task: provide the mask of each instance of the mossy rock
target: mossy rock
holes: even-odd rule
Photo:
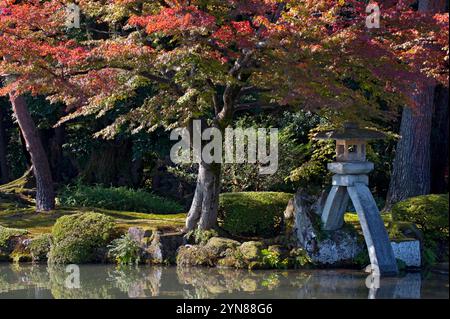
[[[237,248],[240,244],[238,241],[226,238],[218,237],[212,237],[203,248],[209,250],[211,255],[221,256],[227,249],[233,249]]]
[[[205,249],[205,246],[195,245],[191,246],[183,246],[178,249],[176,260],[177,265],[182,267],[195,266],[208,266],[212,267],[216,265],[217,259],[217,255],[211,253],[211,249]]]
[[[255,237],[253,236],[268,237],[272,237],[277,235],[282,228],[283,214],[289,201],[292,197],[292,194],[277,192],[238,192],[236,193],[225,193],[220,195],[219,224],[223,229],[234,236]]]
[[[33,262],[42,262],[47,261],[51,246],[52,240],[52,236],[49,234],[42,234],[33,239],[29,245],[29,248],[31,256]]]
[[[54,243],[51,247],[49,255],[49,262],[58,264],[75,263],[86,263],[102,261],[106,256],[107,246],[117,235],[114,219],[108,216],[97,213],[78,213],[80,214],[67,215],[59,218],[53,227],[52,232]]]
[[[218,260],[217,265],[217,266],[227,268],[233,268],[242,269],[247,267],[247,264],[236,251],[228,251],[228,252],[225,257]]]
[[[239,248],[239,252],[242,254],[242,258],[249,262],[254,261],[255,261],[261,258],[261,251],[265,245],[261,242],[255,241],[247,241],[249,242],[244,242]]]
[[[23,229],[10,228],[4,227],[0,225],[0,249],[5,248],[7,248],[8,244],[8,242],[11,238],[25,235],[29,232],[27,230]]]
[[[423,239],[423,234],[419,228],[414,223],[410,222],[393,221],[388,224],[387,230],[391,241],[417,240],[422,241]]]
[[[19,238],[28,234],[28,231],[24,229],[8,228],[0,225],[0,261],[8,261],[13,257],[9,256],[12,254],[18,243]]]

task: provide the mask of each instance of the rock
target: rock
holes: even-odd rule
[[[128,229],[128,233],[131,238],[132,239],[137,243],[144,245],[145,240],[144,239],[152,236],[152,232],[149,230],[145,230],[139,227],[131,227]]]
[[[50,234],[43,234],[41,235],[36,237],[31,240],[26,244],[29,248],[32,259],[33,262],[37,263],[41,262],[45,262],[47,261],[51,246],[51,242],[52,238]]]
[[[217,256],[211,253],[211,250],[205,248],[205,246],[195,245],[186,245],[179,248],[176,259],[177,266],[185,267],[190,266],[209,266],[211,267],[216,265],[217,260]]]
[[[303,247],[315,240],[317,236],[315,228],[313,225],[313,219],[318,220],[318,218],[310,213],[314,212],[314,208],[313,208],[316,198],[309,195],[302,191],[300,191],[295,194],[294,199],[293,232],[299,246]]]
[[[235,240],[218,237],[213,237],[204,245],[186,245],[179,248],[176,259],[178,266],[208,266],[237,267],[241,262],[236,258],[237,247],[241,244]]]
[[[240,244],[239,242],[231,239],[219,237],[212,237],[207,243],[204,248],[208,250],[210,250],[211,255],[215,255],[218,257],[223,256],[226,250],[230,248],[233,249],[237,248]]]
[[[321,222],[320,219],[320,210],[323,205],[324,192],[319,198],[310,195],[303,191],[300,191],[295,194],[294,201],[294,223],[293,234],[299,248],[303,248],[314,263],[318,264],[335,266],[353,264],[355,259],[365,248],[363,238],[350,228],[346,227],[333,231],[324,231],[320,229]]]
[[[290,199],[286,208],[284,212],[284,218],[285,220],[289,220],[294,218],[294,203],[293,199]]]
[[[167,262],[172,263],[175,261],[178,248],[185,244],[185,239],[182,233],[162,233],[155,231],[152,236],[151,244],[145,249],[148,254],[149,260],[152,263],[162,263]]]
[[[363,243],[356,234],[352,234],[341,229],[333,232],[332,238],[328,238],[318,242],[307,243],[306,247],[305,247],[313,262],[321,264],[336,265],[345,265],[354,263],[354,259],[362,252],[365,247]]]
[[[154,231],[143,229],[139,227],[129,227],[128,233],[133,240],[141,247],[143,252],[142,259],[147,263],[155,264],[166,263],[174,263],[175,261],[178,248],[186,243],[183,233],[162,233],[159,231]]]
[[[241,253],[243,258],[247,261],[255,261],[259,259],[261,255],[261,250],[263,246],[263,243],[255,241],[247,241],[249,242],[244,242],[239,248],[239,252]]]
[[[402,260],[406,265],[408,267],[421,267],[421,259],[420,242],[417,240],[411,240],[407,241],[391,242],[391,245],[394,252],[395,258]]]
[[[28,231],[21,229],[17,229],[4,227],[0,225],[0,258],[5,261],[9,259],[9,255],[15,250],[17,246],[20,246],[24,244],[25,240],[27,240]]]
[[[239,268],[241,269],[246,267],[246,263],[242,260],[237,258],[235,253],[234,255],[234,252],[236,251],[228,250],[226,256],[222,258],[217,261],[217,266],[221,267],[230,268]]]

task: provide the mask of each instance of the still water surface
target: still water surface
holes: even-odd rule
[[[209,268],[187,268],[142,266],[119,269],[113,266],[103,265],[88,265],[80,266],[79,287],[76,278],[69,276],[73,270],[67,272],[65,267],[48,267],[44,265],[26,265],[0,264],[0,298],[240,298],[377,298],[449,298],[449,275],[414,273],[409,273],[393,278],[382,278],[378,288],[371,288],[365,272],[352,270],[321,270],[255,271]]]

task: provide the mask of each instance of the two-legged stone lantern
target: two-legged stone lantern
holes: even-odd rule
[[[384,138],[385,134],[372,130],[359,128],[357,124],[351,123],[345,123],[343,129],[321,132],[316,135],[315,139],[331,139],[336,140],[336,162],[328,163],[328,170],[335,174],[332,179],[332,186],[322,213],[322,221],[325,230],[336,230],[343,226],[345,212],[350,198],[356,210],[365,239],[373,271],[383,275],[394,275],[398,273],[397,263],[381,216],[374,199],[368,187],[368,173],[374,169],[374,163],[366,161],[366,146],[367,140]]]

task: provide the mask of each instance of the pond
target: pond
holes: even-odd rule
[[[119,268],[110,265],[56,266],[48,267],[44,265],[12,264],[0,264],[0,298],[240,298],[297,298],[301,299],[308,298],[449,298],[449,276],[433,273],[407,273],[395,278],[382,278],[379,282],[371,280],[365,272],[353,270],[288,270],[284,271],[262,270],[256,271],[210,268],[184,268],[147,266]]]

